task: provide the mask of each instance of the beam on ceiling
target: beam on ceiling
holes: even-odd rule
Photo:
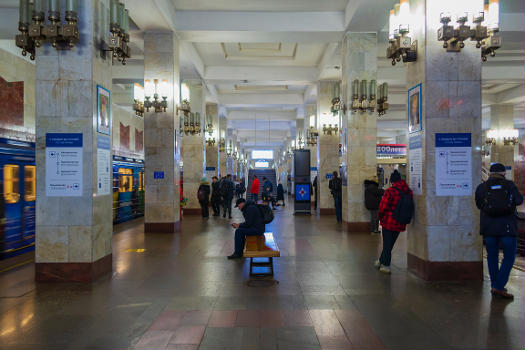
[[[277,67],[261,66],[206,66],[205,70],[204,79],[208,81],[249,81],[253,80],[258,81],[266,81],[270,80],[284,82],[284,81],[289,82],[312,82],[316,81],[319,73],[317,68],[311,67],[285,67],[281,66]]]
[[[314,42],[317,43],[324,43],[337,42],[341,40],[343,31],[327,31],[323,32],[313,30],[317,28],[311,27],[311,31],[293,32],[282,32],[246,31],[186,31],[178,32],[178,36],[182,40],[194,42],[212,43],[231,42],[267,43],[279,42],[284,43],[302,43],[306,44]]]
[[[242,105],[246,106],[253,105],[259,106],[260,105],[301,105],[304,103],[303,94],[219,94],[218,97],[219,102],[227,107],[231,105],[234,106],[238,106]]]

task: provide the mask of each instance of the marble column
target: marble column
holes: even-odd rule
[[[343,139],[343,168],[346,169],[347,177],[346,186],[343,186],[343,218],[347,232],[369,232],[370,215],[364,205],[364,180],[377,174],[376,167],[377,113],[368,111],[352,113],[348,108],[343,117]],[[356,78],[360,81],[365,80],[369,83],[376,80],[377,70],[377,33],[347,33],[343,39],[342,90],[342,98],[346,106],[352,106],[352,83]]]
[[[36,50],[35,72],[36,150],[36,165],[37,175],[35,277],[36,281],[61,281],[90,282],[112,270],[112,222],[111,157],[111,120],[110,97],[102,99],[106,102],[101,105],[101,119],[97,124],[97,94],[98,86],[107,90],[107,94],[111,94],[112,82],[112,63],[110,57],[101,58],[97,43],[107,34],[100,29],[107,25],[99,14],[109,7],[109,1],[86,0],[79,3],[80,42],[70,50],[57,50],[46,44]],[[71,167],[58,162],[69,158]],[[62,174],[71,172],[56,178],[54,169]],[[106,160],[97,158],[108,151]]]
[[[409,270],[426,280],[483,280],[482,238],[479,234],[479,212],[475,205],[473,198],[474,190],[480,182],[481,154],[481,63],[480,52],[472,42],[465,42],[465,47],[459,52],[447,52],[437,40],[437,29],[440,25],[440,14],[444,11],[454,11],[454,8],[442,8],[447,4],[440,0],[411,0],[410,5],[411,17],[410,29],[413,40],[417,40],[418,54],[416,62],[406,64],[407,91],[421,83],[422,93],[422,130],[409,134],[409,145],[421,144],[422,170],[420,195],[418,192],[417,173],[409,172],[410,186],[416,193],[414,197],[416,208],[414,221],[408,227],[407,245]],[[466,194],[458,196],[438,196],[436,188],[436,133],[467,133],[471,135],[472,157],[470,185]],[[417,151],[409,148],[409,153]],[[482,8],[481,0],[478,6]],[[413,164],[409,164],[409,170]]]
[[[307,140],[307,134],[308,136],[307,130],[312,126],[316,129],[317,121],[317,116],[316,109],[317,105],[306,105],[305,124],[304,133],[305,143]],[[305,144],[305,148],[310,150],[310,162],[311,168],[315,168],[315,170],[311,170],[311,178],[312,184],[316,175],[317,177],[317,145],[311,145]]]
[[[217,136],[218,134],[219,123],[218,116],[218,109],[216,104],[207,104],[206,107],[206,116],[211,119],[213,126],[213,132],[211,136],[207,131],[206,133],[206,137],[209,141],[209,139],[215,140],[215,144],[206,144],[206,164],[207,174],[211,175],[212,171],[215,176],[218,176],[219,168],[219,152],[218,143],[219,141]],[[210,178],[207,180],[211,181],[211,177]]]
[[[335,171],[339,171],[339,132],[332,132],[331,135],[322,131],[324,124],[327,128],[331,124],[333,126],[339,122],[337,116],[333,116],[331,112],[331,102],[333,95],[333,91],[334,85],[340,83],[333,81],[319,81],[318,86],[317,115],[318,122],[317,127],[319,134],[317,148],[318,187],[319,194],[318,201],[319,214],[324,215],[335,215],[335,210],[333,198],[328,187],[331,174]]]
[[[144,118],[145,178],[145,217],[144,222],[145,232],[160,232],[171,233],[180,231],[180,150],[179,117],[176,112],[176,107],[180,100],[179,93],[180,78],[179,69],[179,43],[177,37],[172,33],[154,33],[146,32],[144,36],[144,80],[167,80],[169,89],[168,96],[168,107],[165,112],[156,113],[153,108],[146,112]]]
[[[509,104],[497,104],[490,106],[490,112],[491,130],[505,130],[514,129],[514,106]],[[512,180],[514,177],[514,154],[515,146],[511,144],[507,145],[504,145],[503,139],[497,139],[495,144],[490,146],[490,160],[489,164],[486,164],[487,170],[490,168],[490,163],[498,162],[511,167],[511,172]]]
[[[221,176],[227,176],[227,174],[232,174],[233,170],[233,158],[232,156],[234,144],[233,146],[233,129],[229,128],[226,131],[226,148],[225,146],[226,152],[226,167],[225,166],[226,172]],[[231,152],[229,156],[227,152],[229,152]]]
[[[205,174],[206,155],[205,140],[203,128],[205,121],[204,115],[206,110],[205,101],[205,88],[201,81],[190,81],[190,100],[191,112],[195,114],[195,118],[197,118],[197,112],[200,117],[201,132],[197,134],[188,134],[183,136],[182,143],[183,171],[183,191],[184,197],[188,199],[185,207],[183,213],[187,215],[200,215],[201,211],[199,203],[197,199],[197,192],[202,178]]]

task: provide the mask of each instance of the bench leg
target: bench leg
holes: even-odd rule
[[[267,262],[254,262],[253,259],[255,258],[250,258],[250,276],[273,276],[274,274],[273,261],[273,257],[269,257]],[[269,272],[257,272],[257,273],[252,270],[256,267],[264,267],[269,269]]]

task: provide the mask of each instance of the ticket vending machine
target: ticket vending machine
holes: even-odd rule
[[[294,150],[294,184],[295,188],[294,203],[294,214],[298,213],[311,214],[311,193],[310,162],[310,150]]]

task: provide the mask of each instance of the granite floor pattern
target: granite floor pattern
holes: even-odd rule
[[[180,234],[144,234],[141,220],[115,227],[113,250],[113,273],[92,284],[34,283],[34,265],[28,265],[0,275],[0,349],[130,349],[134,350],[255,349],[267,350],[342,349],[524,349],[524,273],[514,269],[508,287],[517,297],[511,302],[491,299],[487,273],[483,282],[424,282],[406,271],[406,234],[401,235],[393,254],[392,276],[380,274],[372,267],[381,243],[378,235],[344,233],[334,217],[294,216],[290,205],[278,209],[274,222],[267,227],[274,235],[283,255],[275,260],[275,272],[280,284],[248,286],[248,260],[229,261],[224,258],[233,250],[233,232],[229,220],[215,217],[204,220],[196,216],[185,216]],[[234,209],[234,221],[240,219],[240,213]]]

